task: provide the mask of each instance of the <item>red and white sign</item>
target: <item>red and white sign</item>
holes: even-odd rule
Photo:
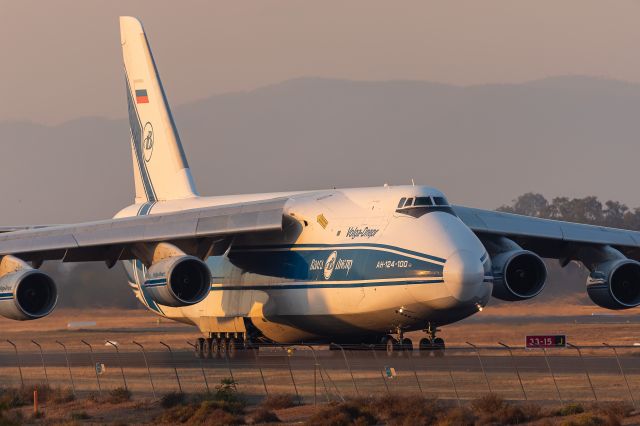
[[[566,335],[527,335],[525,341],[525,348],[529,349],[540,348],[562,348],[566,347]]]

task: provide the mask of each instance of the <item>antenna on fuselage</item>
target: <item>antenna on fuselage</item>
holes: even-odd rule
[[[415,183],[413,178],[411,178],[412,187],[413,186],[415,186]]]

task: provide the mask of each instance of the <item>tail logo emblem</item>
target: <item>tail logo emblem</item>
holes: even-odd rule
[[[154,143],[154,136],[152,124],[149,122],[147,122],[144,127],[143,131],[144,137],[143,146],[144,158],[145,162],[149,162],[152,156]]]

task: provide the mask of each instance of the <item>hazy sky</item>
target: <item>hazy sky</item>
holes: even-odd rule
[[[569,74],[599,76],[639,82],[640,1],[513,1],[324,1],[310,2],[295,0],[241,2],[237,1],[114,1],[68,1],[1,0],[0,5],[0,47],[3,59],[0,83],[0,119],[56,123],[87,115],[122,117],[126,114],[117,16],[125,14],[139,16],[146,27],[170,100],[176,105],[216,93],[245,90],[300,76],[336,77],[357,80],[414,79],[460,84],[505,83]]]

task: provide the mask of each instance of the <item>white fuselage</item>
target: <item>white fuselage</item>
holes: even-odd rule
[[[484,247],[472,231],[445,205],[436,205],[434,196],[443,204],[444,194],[434,189],[421,186],[385,187],[375,188],[339,189],[322,191],[205,197],[132,205],[118,213],[118,217],[163,213],[209,206],[246,202],[285,196],[290,199],[286,205],[282,231],[237,237],[225,256],[213,256],[206,260],[212,272],[211,291],[205,300],[192,306],[177,308],[158,305],[141,291],[145,270],[139,261],[125,262],[135,294],[149,309],[168,318],[194,324],[206,333],[239,331],[237,319],[248,320],[265,338],[279,342],[369,342],[396,329],[413,330],[455,322],[476,312],[488,302],[492,288],[490,259]],[[421,205],[399,208],[399,200],[420,197]]]

